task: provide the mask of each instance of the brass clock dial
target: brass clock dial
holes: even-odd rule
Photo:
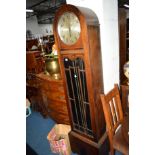
[[[60,16],[58,23],[58,33],[60,38],[62,42],[68,45],[72,45],[75,44],[78,39],[79,39],[80,35],[81,28],[80,27],[80,23],[78,18],[74,13],[70,12],[66,12]]]

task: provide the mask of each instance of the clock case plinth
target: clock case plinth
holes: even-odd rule
[[[72,151],[77,153],[81,155],[102,155],[100,154],[108,155],[109,147],[108,140],[106,132],[106,125],[102,108],[100,97],[100,93],[103,93],[102,63],[100,43],[100,34],[98,18],[93,11],[87,8],[80,7],[76,7],[72,5],[68,5],[66,4],[59,8],[55,16],[53,27],[55,39],[58,48],[59,62],[60,64],[62,77],[64,82],[64,86],[66,90],[66,98],[71,125],[71,132],[69,133],[69,137]],[[80,36],[76,43],[72,45],[68,45],[63,42],[60,38],[58,32],[58,24],[59,18],[66,12],[70,12],[75,14],[78,18],[80,22],[81,31]]]

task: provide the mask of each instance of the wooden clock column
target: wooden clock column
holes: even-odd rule
[[[95,14],[92,10],[85,8],[80,7],[76,7],[72,5],[64,5],[60,7],[55,16],[54,23],[54,31],[55,41],[58,47],[58,51],[61,70],[65,88],[66,90],[66,99],[71,122],[71,127],[72,129],[69,135],[71,146],[72,151],[77,153],[81,155],[95,155],[108,154],[108,144],[106,132],[106,126],[102,109],[100,98],[100,93],[103,93],[102,61],[101,59],[100,38],[99,23],[97,18]]]

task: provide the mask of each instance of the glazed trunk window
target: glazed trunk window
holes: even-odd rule
[[[67,81],[68,93],[71,106],[72,110],[73,123],[74,129],[85,134],[89,136],[93,136],[92,128],[91,124],[90,113],[90,107],[88,97],[86,81],[85,68],[84,62],[81,58],[77,58],[73,60],[70,60],[70,59],[66,57],[63,62],[64,62],[65,72]]]

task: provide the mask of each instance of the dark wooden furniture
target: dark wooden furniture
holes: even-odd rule
[[[110,149],[111,155],[114,155],[114,149],[119,151],[127,155],[129,152],[129,146],[124,137],[122,132],[122,128],[119,128],[119,127],[123,122],[123,114],[120,97],[119,93],[118,86],[115,84],[114,88],[108,93],[106,95],[102,94],[101,95],[101,99],[103,107],[103,109],[107,126],[107,131],[109,139],[110,145]]]
[[[39,87],[43,101],[44,106],[45,105],[47,113],[47,115],[51,117],[56,123],[65,124],[70,124],[69,119],[67,107],[66,102],[64,89],[63,82],[60,78],[60,80],[56,80],[51,77],[52,76],[46,75],[43,73],[41,73],[36,75],[38,79]]]
[[[121,84],[120,87],[121,99],[122,103],[121,101],[122,104],[123,112],[124,115],[128,115],[129,113],[129,85],[125,84]]]
[[[37,48],[38,44],[38,40],[36,39],[32,39],[30,40],[26,40],[26,51],[30,51],[33,45],[35,45]]]
[[[39,112],[45,117],[47,116],[47,112],[44,104],[43,103],[43,102],[40,89],[39,88],[39,84],[37,79],[36,74],[32,73],[27,73],[26,84],[26,97],[29,99],[31,103],[32,109]]]
[[[119,15],[119,33],[120,53],[120,66],[120,89],[121,101],[123,110],[123,114],[126,115],[129,113],[128,104],[129,87],[129,85],[127,83],[127,79],[125,75],[124,76],[124,71],[123,69],[124,65],[128,60],[129,62],[129,18],[127,18],[127,12],[128,10],[124,8],[120,8],[118,9]]]
[[[52,79],[53,78],[43,73],[45,69],[45,65],[43,57],[40,51],[27,51],[26,54],[26,95],[29,99],[31,103],[33,110],[35,110],[39,112],[45,117],[49,116],[58,123],[66,124],[70,124],[68,113],[65,96],[64,88],[62,79],[58,80]]]
[[[58,48],[58,52],[60,59],[60,65],[62,73],[62,77],[65,85],[66,98],[71,122],[71,127],[72,129],[69,135],[71,146],[72,151],[77,153],[81,155],[93,155],[108,154],[108,142],[106,134],[106,126],[100,98],[100,93],[103,92],[103,84],[101,55],[100,44],[100,35],[99,24],[98,20],[96,16],[92,10],[86,8],[76,7],[72,5],[63,5],[57,12],[55,16],[54,23],[54,31],[55,41]],[[72,18],[77,19],[72,22]],[[59,25],[60,20],[63,22]],[[77,26],[79,22],[80,28]],[[60,32],[58,31],[58,27],[60,28]],[[80,29],[79,33],[75,30],[79,30]],[[62,37],[60,35],[62,30]],[[74,23],[76,26],[78,27],[74,27]]]
[[[44,44],[44,51],[47,55],[48,54],[52,52],[52,47],[54,44],[54,35],[46,35],[48,36],[44,36],[42,37]]]
[[[54,35],[47,35],[40,38],[44,41],[43,42],[44,52],[47,54],[52,52],[52,47],[54,43]],[[41,50],[41,48],[38,43],[39,38],[35,38],[37,39],[32,39],[26,40],[26,51],[31,51],[33,46],[35,45],[37,48],[37,50]]]
[[[126,115],[123,120],[122,127],[122,134],[126,142],[129,144],[129,115]]]
[[[129,61],[129,18],[127,18],[127,9],[123,8],[119,8],[118,10],[119,14],[119,44],[120,50],[119,48],[120,65],[119,64],[120,68],[120,83],[122,84],[126,78],[124,74],[123,67],[126,62]]]
[[[40,51],[27,51],[26,54],[26,72],[28,73],[32,73],[36,74],[44,71],[45,67],[44,59],[43,58]]]
[[[41,97],[41,93],[39,89],[39,86],[37,80],[36,74],[40,73],[40,72],[44,71],[44,61],[40,51],[27,51],[26,54],[26,97],[30,100],[33,110],[39,111],[43,116],[46,116],[46,111]]]

